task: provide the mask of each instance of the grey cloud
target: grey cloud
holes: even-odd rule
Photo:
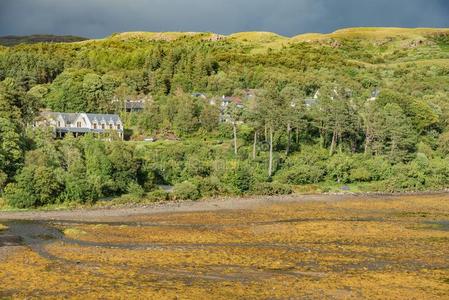
[[[114,32],[131,31],[208,31],[226,34],[241,31],[270,31],[290,36],[306,32],[329,32],[342,27],[365,26],[432,27],[449,27],[449,2],[442,0],[122,0],[0,0],[0,35],[16,34],[21,35],[43,33],[80,35],[90,37],[102,37]]]

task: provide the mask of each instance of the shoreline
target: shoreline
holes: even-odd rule
[[[123,206],[99,207],[87,207],[70,209],[52,210],[46,210],[0,211],[0,222],[27,220],[34,221],[61,221],[65,220],[76,221],[102,220],[144,215],[197,212],[228,210],[253,209],[269,205],[284,203],[332,202],[354,200],[378,200],[381,198],[389,199],[398,197],[427,196],[432,196],[445,195],[449,198],[449,191],[420,192],[396,193],[351,193],[307,194],[296,194],[280,196],[263,196],[231,197],[211,198],[197,201],[165,202],[161,202],[147,205],[141,204],[124,204]]]

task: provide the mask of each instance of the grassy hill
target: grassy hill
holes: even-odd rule
[[[326,34],[320,33],[306,33],[291,37],[284,36],[270,32],[240,32],[227,35],[221,35],[213,33],[195,32],[130,32],[116,33],[105,39],[120,41],[140,40],[145,41],[172,41],[184,38],[197,38],[209,40],[222,40],[224,39],[239,42],[265,44],[278,42],[282,43],[287,42],[291,43],[302,42],[313,42],[328,39],[356,39],[370,41],[389,39],[413,40],[414,39],[427,39],[436,35],[449,34],[449,28],[404,28],[382,27],[361,27],[357,28],[349,28],[341,29],[331,33]]]
[[[278,49],[292,45],[303,43],[340,47],[345,45],[357,43],[366,48],[365,50],[375,51],[372,47],[382,47],[384,54],[390,52],[406,48],[421,48],[424,46],[435,46],[448,39],[449,35],[449,29],[437,28],[399,28],[377,27],[363,27],[359,28],[349,28],[341,29],[331,33],[326,34],[320,33],[310,33],[302,34],[292,37],[282,36],[278,34],[270,32],[241,32],[228,35],[221,35],[213,33],[189,32],[131,32],[117,33],[103,39],[101,41],[128,42],[136,41],[141,42],[172,42],[182,40],[192,40],[217,42],[222,41],[244,45],[246,47],[251,47],[251,54],[262,54],[269,50]]]
[[[76,36],[68,36],[46,35],[31,35],[27,36],[4,36],[0,37],[0,45],[7,46],[13,46],[21,44],[31,44],[48,42],[55,43],[66,43],[77,42],[87,40],[87,38],[80,37]]]
[[[133,41],[133,40],[150,42],[155,41],[164,41],[168,42],[173,41],[184,38],[204,40],[214,41],[221,40],[225,38],[225,36],[220,35],[212,33],[190,32],[125,32],[123,33],[116,33],[106,38],[106,40],[119,41],[125,42],[126,41]]]
[[[365,190],[392,191],[449,188],[449,29],[349,28],[326,34],[311,33],[294,37],[284,37],[270,32],[243,32],[224,36],[211,33],[181,32],[137,32],[117,33],[105,38],[73,43],[43,43],[0,48],[0,102],[0,115],[11,115],[10,128],[17,128],[18,136],[22,125],[30,122],[35,111],[42,107],[55,111],[100,113],[105,112],[121,112],[127,133],[137,142],[145,137],[169,138],[180,137],[180,141],[161,150],[139,149],[130,151],[143,156],[145,168],[135,174],[149,174],[148,193],[157,182],[176,185],[192,197],[213,194],[264,191],[271,194],[289,191],[284,185],[322,184],[325,191],[339,189],[341,184],[369,184]],[[61,160],[73,156],[63,148],[54,154],[47,154],[47,149],[32,154],[43,156],[41,168],[55,168],[51,182],[56,182],[60,172],[66,172],[65,181],[55,186],[54,194],[64,201],[69,193],[86,202],[93,193],[97,197],[120,195],[131,190],[140,195],[143,186],[136,186],[135,175],[124,169],[123,175],[130,182],[101,180],[98,186],[91,187],[84,179],[87,171],[81,167],[79,177],[58,168],[71,162]],[[18,178],[23,187],[14,191],[14,200],[35,199],[45,204],[52,198],[41,193],[38,200],[27,188],[37,172],[31,164],[23,168],[21,162],[35,162],[20,156],[16,163],[1,170],[12,181]],[[245,122],[237,130],[237,156],[232,149],[233,127],[220,122],[219,96],[231,96],[236,108],[240,102],[246,108],[239,117]],[[121,100],[145,98],[151,99],[142,114],[128,114],[123,112]],[[123,151],[104,149],[105,161],[112,159],[122,165]],[[81,153],[97,153],[80,144],[77,166],[83,166],[92,160]],[[17,151],[7,143],[0,143],[0,151],[15,159]],[[201,97],[190,97],[197,93],[205,94],[219,104],[214,106]],[[114,173],[108,164],[102,164],[97,170]],[[274,127],[273,138],[268,137],[268,126]],[[317,101],[310,100],[318,90],[321,94]],[[62,158],[56,164],[46,156]],[[267,174],[268,166],[275,167],[274,173]],[[39,192],[41,181],[33,181]],[[273,148],[266,145],[269,140],[274,142]],[[70,188],[85,184],[80,190]],[[248,178],[256,181],[240,183]],[[21,154],[33,147],[28,145]],[[269,156],[269,148],[276,152]],[[274,174],[273,181],[266,180]]]
[[[399,28],[377,27],[362,27],[360,28],[349,28],[341,29],[331,33],[326,34],[320,33],[308,33],[302,34],[292,37],[288,37],[270,32],[240,32],[227,35],[223,35],[207,32],[130,32],[116,33],[101,40],[104,41],[122,41],[120,42],[135,41],[147,42],[162,41],[169,42],[184,39],[195,39],[205,41],[221,41],[226,40],[241,43],[250,43],[259,45],[270,46],[292,44],[304,42],[312,43],[325,41],[330,39],[341,40],[360,40],[379,43],[379,42],[410,41],[422,41],[433,40],[436,36],[449,35],[449,29],[439,28]],[[27,36],[6,36],[0,37],[0,45],[7,46],[13,46],[21,44],[29,44],[50,42],[53,43],[70,43],[90,40],[87,38],[68,35],[67,36],[49,35],[31,35]]]
[[[449,29],[421,28],[399,28],[377,27],[363,27],[359,28],[351,28],[341,29],[329,34],[304,34],[293,37],[292,40],[299,41],[309,41],[329,38],[346,39],[380,40],[389,38],[412,39],[426,38],[431,35],[445,33],[449,33]]]

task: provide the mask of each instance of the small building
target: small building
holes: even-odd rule
[[[221,105],[222,109],[224,109],[228,107],[231,103],[233,103],[239,108],[244,108],[244,106],[241,98],[237,97],[231,97],[223,96],[222,99]]]
[[[141,95],[136,97],[132,96],[128,96],[124,98],[126,100],[120,99],[116,96],[114,96],[111,102],[113,106],[116,111],[123,111],[123,110],[129,113],[135,113],[142,112],[145,108],[146,103],[151,102],[152,100],[152,96],[150,95]]]
[[[241,98],[237,97],[230,97],[224,96],[221,98],[220,115],[220,122],[225,123],[231,123],[232,121],[231,115],[230,108],[231,103],[234,104],[237,109],[244,109],[245,107],[243,103]],[[243,122],[238,122],[241,123]]]
[[[49,127],[53,129],[56,138],[61,138],[68,134],[72,134],[76,136],[84,135],[88,133],[92,133],[101,136],[109,136],[112,134],[116,133],[119,138],[123,139],[124,135],[124,131],[123,124],[119,116],[115,114],[103,114],[81,113],[72,113],[50,112],[42,112],[39,118],[35,121],[34,126],[37,127]]]
[[[145,106],[145,101],[143,100],[127,100],[125,103],[125,108],[126,112],[132,113],[133,112],[141,112],[144,110]]]

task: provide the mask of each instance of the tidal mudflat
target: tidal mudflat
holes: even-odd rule
[[[0,213],[0,298],[95,298],[220,299],[289,299],[293,298],[318,299],[449,299],[449,194],[388,196],[295,196],[271,198],[232,199],[148,208],[128,208],[92,211]]]

